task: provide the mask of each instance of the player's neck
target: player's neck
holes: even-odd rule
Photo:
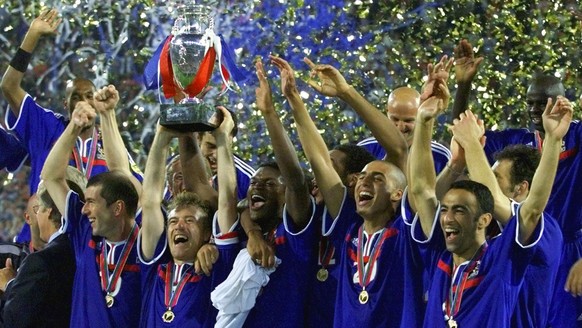
[[[371,235],[380,230],[386,227],[387,224],[390,219],[386,219],[386,217],[379,217],[381,218],[373,219],[370,218],[364,219],[363,227],[365,232],[369,235]]]
[[[119,242],[127,240],[131,233],[134,225],[135,221],[134,219],[128,220],[124,218],[121,218],[124,222],[119,228],[116,232],[107,237],[107,240],[111,242]]]
[[[462,252],[457,253],[453,253],[453,262],[455,266],[455,267],[460,265],[465,262],[469,261],[474,258],[474,257],[485,242],[485,240],[479,240],[476,240],[474,244],[469,248]]]
[[[84,141],[90,138],[92,138],[95,127],[95,125],[94,125],[90,128],[84,129],[79,135],[80,138]]]

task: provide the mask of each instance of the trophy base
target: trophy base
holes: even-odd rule
[[[212,106],[201,102],[201,103],[168,104],[161,104],[160,109],[160,125],[161,125],[170,129],[183,132],[195,132],[210,131],[214,130],[217,126],[212,119],[218,112],[218,110]]]

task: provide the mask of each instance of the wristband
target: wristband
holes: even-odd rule
[[[10,67],[11,66],[18,71],[25,73],[30,62],[32,54],[20,48],[19,48],[16,53],[12,59],[10,63]]]

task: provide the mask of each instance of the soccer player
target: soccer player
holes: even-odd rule
[[[210,301],[210,292],[225,279],[230,271],[239,248],[237,234],[234,230],[238,222],[236,208],[236,181],[232,150],[232,140],[230,134],[234,124],[229,112],[224,107],[219,107],[224,118],[220,125],[213,132],[217,145],[217,171],[220,184],[218,210],[213,220],[213,211],[210,206],[194,193],[182,192],[174,195],[169,206],[167,226],[164,222],[164,215],[161,208],[164,185],[165,169],[164,162],[167,157],[168,145],[176,133],[160,126],[154,139],[146,167],[142,197],[143,209],[143,223],[138,242],[143,271],[143,304],[140,327],[214,327],[217,313]],[[208,242],[212,233],[219,253],[210,276],[195,274],[193,266],[197,253],[201,246]]]
[[[433,97],[421,105],[417,119],[418,124],[411,153],[417,161],[410,161],[410,197],[418,215],[412,226],[413,234],[422,249],[424,263],[432,282],[429,291],[424,327],[451,327],[478,326],[511,327],[511,318],[525,273],[537,251],[558,252],[560,239],[540,242],[546,233],[542,214],[550,192],[542,180],[553,180],[557,167],[560,139],[567,133],[572,113],[571,106],[566,102],[558,101],[553,108],[548,104],[544,113],[544,124],[548,133],[548,139],[538,168],[532,182],[530,193],[512,215],[499,238],[486,242],[485,231],[492,219],[495,202],[509,202],[504,195],[495,200],[487,187],[477,182],[467,180],[454,183],[439,204],[435,192],[436,178],[428,145],[436,115],[440,112],[438,97]],[[481,152],[480,138],[483,131],[470,111],[460,117],[452,128],[455,138],[466,151],[472,146]],[[549,284],[553,281],[539,281]]]
[[[582,234],[578,232],[582,229],[582,209],[576,196],[582,193],[582,154],[579,150],[582,144],[582,124],[577,120],[571,122],[570,128],[561,142],[560,159],[556,176],[546,210],[558,223],[561,228],[564,240],[564,245],[556,285],[554,298],[551,302],[552,306],[549,323],[553,327],[575,327],[582,313],[582,298],[579,297],[582,292],[582,284],[577,282],[582,281],[582,270],[575,269],[582,267]],[[548,98],[552,98],[555,103],[557,96],[565,96],[565,90],[561,80],[552,74],[544,73],[534,75],[525,95],[526,105],[532,129],[508,129],[500,131],[486,131],[486,139],[485,150],[490,164],[494,163],[494,154],[508,145],[515,144],[523,144],[534,147],[541,151],[545,137],[545,130],[543,126],[541,117]],[[462,52],[469,68],[473,68],[476,61],[473,57],[471,46],[467,41],[466,50]],[[466,92],[457,92],[455,102],[467,103],[469,87],[465,87]],[[452,117],[457,117],[465,108],[455,106]],[[472,74],[466,83],[470,84],[474,74]]]
[[[391,121],[386,122],[384,133],[396,142],[388,152],[391,162],[374,161],[365,166],[358,176],[354,194],[355,202],[347,198],[347,191],[329,158],[325,144],[304,106],[298,92],[290,100],[303,148],[312,167],[326,206],[326,215],[324,219],[324,233],[331,239],[340,255],[338,287],[334,319],[334,327],[412,327],[420,325],[422,317],[422,282],[421,268],[414,263],[413,244],[407,222],[403,218],[403,211],[409,211],[406,204],[401,202],[406,184],[406,178],[401,168],[405,168],[407,157],[407,145],[404,138]],[[321,83],[309,82],[317,91],[329,96],[337,96],[354,108],[373,107],[349,85],[336,69],[328,65],[317,65],[306,59],[313,75],[317,75]],[[287,70],[292,71],[287,63]]]
[[[53,147],[44,165],[42,176],[46,187],[60,212],[65,214],[62,230],[68,233],[73,244],[77,267],[73,289],[73,304],[71,318],[71,326],[100,327],[130,327],[139,322],[141,293],[139,265],[137,263],[137,249],[136,244],[139,228],[135,220],[141,187],[139,181],[131,174],[128,158],[117,125],[114,109],[119,100],[119,95],[114,86],[110,85],[98,91],[94,96],[93,105],[84,101],[78,102],[72,116],[72,120]],[[102,173],[90,178],[87,184],[85,202],[81,201],[78,194],[68,188],[65,182],[65,174],[69,154],[81,132],[93,123],[96,114],[95,110],[99,111],[101,119],[104,147],[112,171]]]

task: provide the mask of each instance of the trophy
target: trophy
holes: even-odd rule
[[[176,2],[177,17],[174,22],[171,35],[165,46],[167,62],[159,64],[163,75],[165,65],[166,74],[170,75],[162,85],[167,98],[172,97],[177,101],[181,96],[186,96],[174,104],[161,104],[160,113],[160,124],[172,129],[182,131],[211,131],[217,126],[215,116],[218,112],[212,105],[204,103],[198,96],[202,93],[210,78],[216,57],[216,42],[220,43],[220,39],[213,33],[214,21],[211,15],[212,9],[206,5],[194,4],[191,0],[184,3]]]

